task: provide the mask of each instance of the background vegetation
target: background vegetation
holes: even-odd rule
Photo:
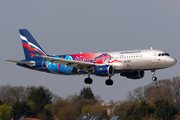
[[[122,120],[160,120],[178,120],[180,117],[178,114],[180,110],[180,77],[176,77],[169,79],[159,80],[151,83],[145,86],[142,86],[128,92],[126,100],[122,101],[113,102],[113,99],[110,104],[114,107],[111,108],[111,115],[107,114],[107,106],[102,105],[103,101],[100,96],[94,94],[90,87],[85,87],[80,90],[79,94],[77,93],[68,96],[64,99],[59,96],[52,93],[48,88],[41,86],[35,87],[37,86],[27,86],[29,87],[18,86],[4,85],[0,86],[0,120],[8,120],[11,118],[18,119],[22,116],[30,117],[33,118],[37,118],[45,120],[52,120],[56,118],[60,120],[73,120],[77,118],[81,114],[90,112],[91,113],[103,113],[110,117],[118,113]]]

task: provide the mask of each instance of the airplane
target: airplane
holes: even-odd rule
[[[110,78],[115,74],[119,74],[124,77],[131,79],[140,79],[144,77],[144,71],[149,70],[152,72],[152,80],[155,81],[158,79],[155,76],[155,72],[156,70],[170,67],[176,64],[177,60],[173,57],[172,57],[167,53],[163,51],[159,50],[152,49],[136,50],[121,51],[113,52],[90,53],[83,53],[81,52],[77,54],[57,55],[50,55],[46,54],[27,29],[21,29],[19,30],[23,48],[24,49],[25,59],[20,61],[16,60],[11,60],[5,59],[5,61],[14,62],[19,66],[47,73],[59,74],[68,75],[77,75],[86,74],[89,76],[83,81],[87,84],[91,84],[93,81],[90,75],[94,75],[104,77],[110,77],[104,83],[109,86],[113,85],[113,80]]]

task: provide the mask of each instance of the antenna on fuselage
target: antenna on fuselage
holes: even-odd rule
[[[152,51],[152,49],[154,48],[150,47]]]

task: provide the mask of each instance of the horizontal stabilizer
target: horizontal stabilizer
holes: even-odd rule
[[[9,60],[5,59],[4,61],[12,62],[17,63],[25,64],[32,67],[33,66],[35,66],[35,61],[31,61],[27,62],[23,61],[11,60]]]

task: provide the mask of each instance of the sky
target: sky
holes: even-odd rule
[[[44,0],[17,0],[13,1],[9,0],[4,0],[0,2],[0,81],[0,85],[5,85],[9,84],[13,86],[45,86],[52,92],[64,98],[68,96],[79,92],[84,87],[90,87],[95,95],[99,95],[104,102],[107,103],[111,100],[117,101],[126,99],[126,96],[129,90],[152,83],[152,76],[150,71],[145,71],[145,75],[144,78],[137,80],[128,79],[117,74],[111,78],[114,82],[113,86],[106,86],[105,81],[109,77],[99,77],[92,75],[93,83],[90,85],[85,84],[84,80],[88,75],[80,75],[70,76],[49,74],[24,68],[17,66],[13,63],[6,62],[4,59],[20,60],[24,60],[24,54],[19,34],[19,29],[28,29],[46,53],[51,55],[72,54],[81,52],[86,53],[93,52],[102,52],[128,50],[145,49],[150,49],[150,47],[168,52],[172,56],[176,58],[178,62],[175,66],[169,68],[156,71],[156,76],[158,80],[180,76],[180,66],[179,61],[180,57],[179,53],[180,49],[180,0],[175,0],[171,1],[165,0],[153,0],[149,1],[139,0],[128,0],[124,1],[120,0]]]

